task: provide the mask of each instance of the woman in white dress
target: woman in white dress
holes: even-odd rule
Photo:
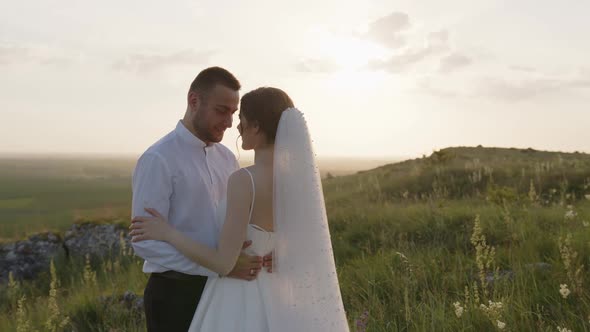
[[[337,279],[320,179],[307,126],[301,112],[295,109],[289,96],[280,89],[264,87],[245,94],[241,101],[239,131],[242,137],[242,149],[255,151],[255,165],[241,169],[229,176],[227,198],[219,207],[220,236],[217,249],[192,241],[170,226],[164,217],[151,208],[146,210],[155,217],[136,217],[131,227],[134,241],[159,240],[168,242],[189,258],[219,274],[221,278],[209,278],[195,314],[189,331],[249,332],[280,331],[349,331]],[[268,273],[264,268],[253,282],[222,277],[231,271],[236,262],[245,240],[252,240],[251,246],[246,249],[248,254],[262,256],[273,253],[273,273]]]

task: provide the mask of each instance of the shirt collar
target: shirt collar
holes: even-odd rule
[[[179,120],[175,129],[176,134],[184,141],[192,146],[197,147],[202,149],[207,148],[212,146],[213,144],[207,146],[207,144],[203,141],[197,137],[187,129],[180,119]]]

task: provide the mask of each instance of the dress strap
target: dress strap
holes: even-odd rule
[[[246,168],[242,168],[249,174],[251,181],[252,185],[252,189],[253,193],[252,199],[249,216],[248,223],[252,222],[251,221],[252,215],[255,199],[256,194],[255,193],[255,185],[252,173]]]

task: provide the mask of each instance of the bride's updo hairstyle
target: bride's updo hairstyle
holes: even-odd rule
[[[240,113],[252,124],[257,123],[260,131],[264,133],[270,144],[274,144],[276,134],[278,125],[282,112],[294,105],[290,97],[283,91],[277,88],[269,87],[262,87],[247,93],[242,97],[240,107]]]

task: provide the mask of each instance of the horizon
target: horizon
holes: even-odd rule
[[[458,146],[448,146],[437,149],[433,149],[428,153],[423,153],[418,155],[398,156],[365,156],[343,155],[316,155],[318,161],[324,161],[328,160],[335,161],[392,161],[396,162],[420,158],[429,156],[435,152],[446,149],[469,148],[475,148],[480,147],[486,149],[518,149],[520,150],[531,149],[542,152],[572,154],[577,153],[590,154],[590,151],[576,150],[553,150],[532,146],[521,147],[515,146],[485,146],[478,144],[479,145],[468,146],[464,145]],[[59,152],[55,153],[43,152],[27,152],[23,153],[13,152],[4,152],[0,151],[0,158],[14,158],[49,159],[53,158],[58,159],[76,158],[85,159],[96,159],[101,158],[110,159],[136,159],[140,157],[143,152],[138,154],[128,153],[95,153],[73,152]],[[253,151],[248,151],[240,150],[241,157],[236,154],[237,161],[253,162]]]

